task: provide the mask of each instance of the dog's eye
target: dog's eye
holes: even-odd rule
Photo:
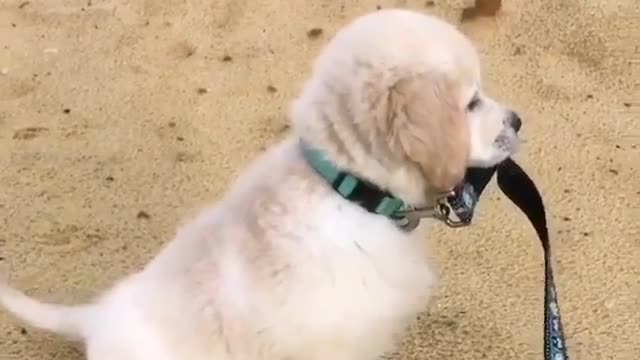
[[[480,100],[478,97],[474,97],[468,104],[466,110],[468,111],[472,111],[479,106],[480,102]]]

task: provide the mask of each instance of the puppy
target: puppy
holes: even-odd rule
[[[45,304],[5,285],[0,285],[0,301],[9,312],[36,327],[63,334],[84,343],[89,360],[372,360],[392,350],[407,325],[426,308],[435,283],[424,236],[401,229],[394,214],[403,209],[428,208],[463,179],[466,167],[495,165],[513,153],[518,143],[516,131],[521,125],[517,115],[482,92],[478,57],[469,39],[443,20],[406,10],[385,10],[361,16],[340,31],[319,56],[299,97],[292,102],[290,113],[293,132],[261,156],[243,174],[224,197],[178,231],[174,239],[142,271],[127,277],[90,304],[69,307]]]

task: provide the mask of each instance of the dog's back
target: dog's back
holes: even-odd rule
[[[427,265],[422,240],[406,235],[384,218],[374,216],[336,194],[303,160],[297,139],[291,138],[279,144],[255,161],[217,206],[203,211],[196,219],[186,224],[160,254],[139,273],[126,278],[92,304],[75,307],[49,305],[28,297],[4,284],[0,288],[0,301],[10,312],[34,326],[85,341],[89,359],[101,359],[108,353],[121,359],[178,360],[188,358],[192,360],[226,359],[236,356],[249,359],[302,358],[311,360],[340,359],[360,359],[364,353],[376,354],[391,347],[390,335],[402,331],[406,321],[424,306],[432,285],[432,275]]]

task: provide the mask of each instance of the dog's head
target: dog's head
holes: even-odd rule
[[[300,97],[293,103],[291,116],[297,129],[305,140],[326,151],[338,165],[386,189],[413,205],[419,205],[432,200],[433,195],[448,191],[461,182],[468,166],[487,167],[497,164],[515,152],[518,144],[517,132],[522,124],[516,113],[488,96],[482,88],[478,55],[470,41],[452,25],[436,18],[405,10],[383,10],[358,18],[338,33],[317,59],[313,73]]]

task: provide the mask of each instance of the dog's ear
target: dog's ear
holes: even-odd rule
[[[470,131],[463,110],[458,103],[459,91],[454,81],[441,74],[423,74],[399,80],[389,91],[388,114],[385,125],[388,135],[389,146],[397,155],[402,156],[417,165],[424,176],[430,191],[447,192],[462,181],[467,167],[470,150]]]

